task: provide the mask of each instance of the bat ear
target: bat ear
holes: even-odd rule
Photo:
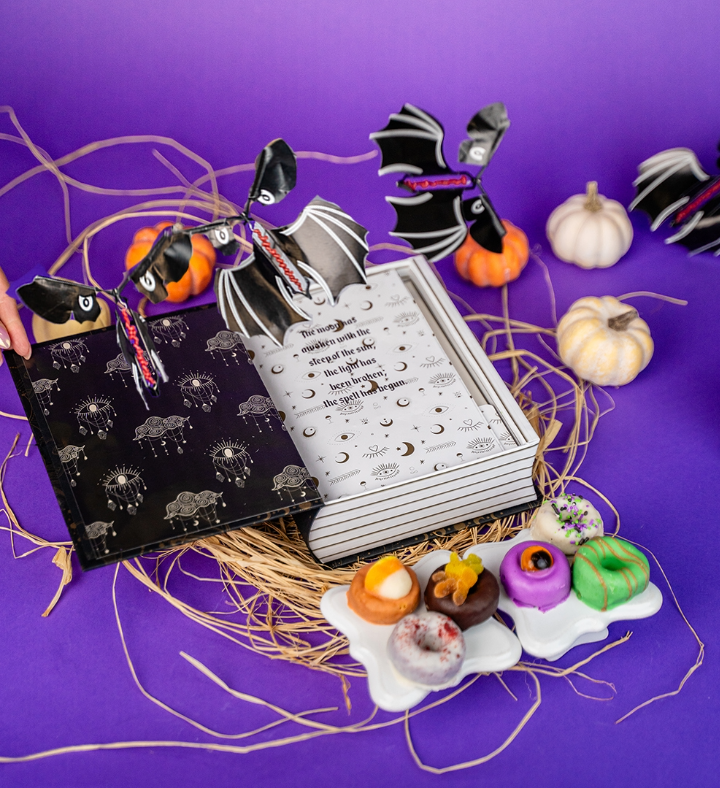
[[[504,103],[498,102],[487,106],[478,112],[468,123],[467,132],[470,138],[461,143],[458,156],[460,162],[480,166],[484,166],[488,164],[510,124]]]
[[[272,204],[280,201],[296,186],[296,179],[297,167],[295,154],[287,143],[281,139],[276,139],[264,148],[258,156],[255,163],[256,174],[249,196],[250,203],[257,201],[265,204]]]

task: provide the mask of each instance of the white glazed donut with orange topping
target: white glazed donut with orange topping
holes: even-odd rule
[[[361,568],[355,576],[347,593],[348,607],[365,620],[375,624],[386,625],[395,624],[404,616],[414,611],[419,604],[420,592],[418,581],[413,570],[405,566],[394,556],[387,556],[374,563]]]

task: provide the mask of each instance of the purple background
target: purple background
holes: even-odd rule
[[[158,2],[76,0],[71,4],[13,0],[3,6],[0,60],[0,101],[14,107],[31,138],[56,158],[94,140],[131,133],[172,136],[219,168],[250,161],[268,140],[281,135],[296,149],[352,156],[372,149],[367,137],[407,100],[438,116],[447,129],[446,153],[451,161],[470,117],[489,101],[505,101],[513,124],[484,181],[498,212],[524,228],[550,268],[561,314],[576,297],[650,290],[690,300],[686,308],[640,298],[635,303],[652,328],[657,354],[636,382],[613,393],[617,408],[602,420],[580,474],[610,497],[622,515],[622,532],[657,553],[687,614],[708,646],[707,660],[678,697],[658,702],[616,727],[613,722],[640,701],[675,688],[695,658],[697,647],[669,598],[655,619],[611,626],[611,640],[633,629],[631,642],[599,658],[587,672],[616,684],[617,698],[605,704],[581,698],[561,679],[543,679],[543,705],[512,746],[485,766],[439,778],[418,771],[407,752],[401,726],[369,733],[335,736],[242,756],[186,750],[132,750],[68,755],[35,763],[1,766],[0,783],[10,786],[233,786],[245,784],[390,785],[409,778],[418,784],[555,786],[570,784],[709,785],[718,781],[712,755],[719,727],[716,545],[706,542],[717,516],[719,433],[716,306],[720,268],[712,255],[687,259],[683,249],[665,247],[643,215],[632,217],[637,234],[630,253],[613,269],[587,272],[554,260],[544,236],[544,224],[552,208],[596,178],[602,193],[629,204],[637,162],[666,147],[688,146],[712,173],[720,129],[717,45],[720,21],[715,0],[544,2],[379,2]],[[17,756],[62,745],[147,739],[209,740],[140,696],[126,667],[112,611],[112,568],[77,576],[48,620],[40,617],[60,581],[49,550],[14,562],[6,533],[0,551],[0,754]],[[151,692],[190,716],[228,732],[246,730],[274,719],[269,712],[231,699],[179,658],[180,649],[200,659],[235,687],[296,710],[343,703],[339,680],[251,653],[193,624],[120,571],[118,598],[126,635],[140,678]],[[483,755],[501,743],[529,706],[531,690],[523,675],[507,677],[519,703],[513,702],[494,679],[483,679],[457,699],[411,722],[420,757],[436,767]],[[46,173],[0,199],[0,260],[11,281],[37,265],[48,266],[64,249],[60,189]],[[393,181],[376,177],[377,160],[347,168],[302,160],[298,188],[270,217],[278,223],[289,220],[314,193],[338,202],[369,229],[371,243],[387,241],[394,215],[383,199]],[[49,538],[64,539],[64,525],[35,449],[9,463],[5,489],[23,525]],[[170,185],[174,178],[145,147],[101,152],[68,168],[76,178],[107,187]],[[551,325],[541,270],[533,262],[509,292],[513,316]],[[114,281],[130,231],[126,224],[92,243],[93,261],[106,285]],[[74,192],[74,232],[129,201]],[[482,311],[499,313],[499,293],[464,287],[447,260],[439,266],[448,285]],[[1,142],[0,182],[4,183],[36,163],[19,145]],[[352,681],[353,717],[341,710],[325,718],[342,725],[371,711],[363,679]],[[23,422],[0,419],[0,445],[3,455],[19,428],[23,449],[29,432]],[[175,590],[200,606],[223,603],[189,580]],[[247,193],[249,175],[224,178],[220,189],[239,202]],[[1,369],[2,410],[21,412],[6,368]],[[566,666],[594,650],[583,646],[558,663]],[[190,178],[202,174],[200,167],[182,165]],[[65,275],[80,275],[75,262]],[[4,118],[0,130],[15,133]]]

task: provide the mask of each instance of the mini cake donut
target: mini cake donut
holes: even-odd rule
[[[571,589],[571,576],[569,563],[564,553],[557,547],[549,543],[531,541],[518,544],[511,548],[502,560],[500,568],[500,579],[510,599],[519,607],[535,607],[544,612],[558,605],[568,597]]]
[[[624,603],[647,588],[649,581],[649,561],[637,548],[625,541],[615,537],[608,536],[594,539],[581,547],[576,554],[572,575],[573,587],[579,599],[589,606],[597,610],[605,611]]]
[[[393,665],[402,676],[413,682],[430,687],[444,685],[459,673],[465,656],[465,642],[460,628],[447,616],[434,612],[427,612],[421,615],[412,614],[405,617],[396,625],[388,641],[387,649],[388,655]]]
[[[490,571],[484,568],[480,559],[473,554],[462,562],[456,553],[452,553],[449,563],[440,567],[431,575],[424,593],[424,600],[427,608],[450,617],[463,631],[490,618],[497,609],[500,591],[497,579]]]
[[[412,569],[405,567],[396,557],[386,556],[375,563],[367,565],[359,570],[353,579],[347,594],[348,605],[357,615],[373,624],[386,625],[395,624],[404,616],[414,611],[418,607],[420,596],[420,588],[415,574]]]
[[[559,548],[567,555],[574,555],[579,547],[591,539],[604,534],[602,518],[596,508],[586,499],[581,496],[562,494],[558,498],[544,502],[539,509],[531,526],[531,533],[534,538],[554,545]]]

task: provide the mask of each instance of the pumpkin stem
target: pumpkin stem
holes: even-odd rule
[[[601,210],[602,206],[598,197],[598,187],[596,181],[589,181],[586,186],[586,200],[584,204],[584,209],[593,212],[597,212]]]
[[[628,329],[629,324],[639,316],[636,309],[629,309],[631,310],[609,319],[608,322],[608,327],[616,331],[624,331]]]

